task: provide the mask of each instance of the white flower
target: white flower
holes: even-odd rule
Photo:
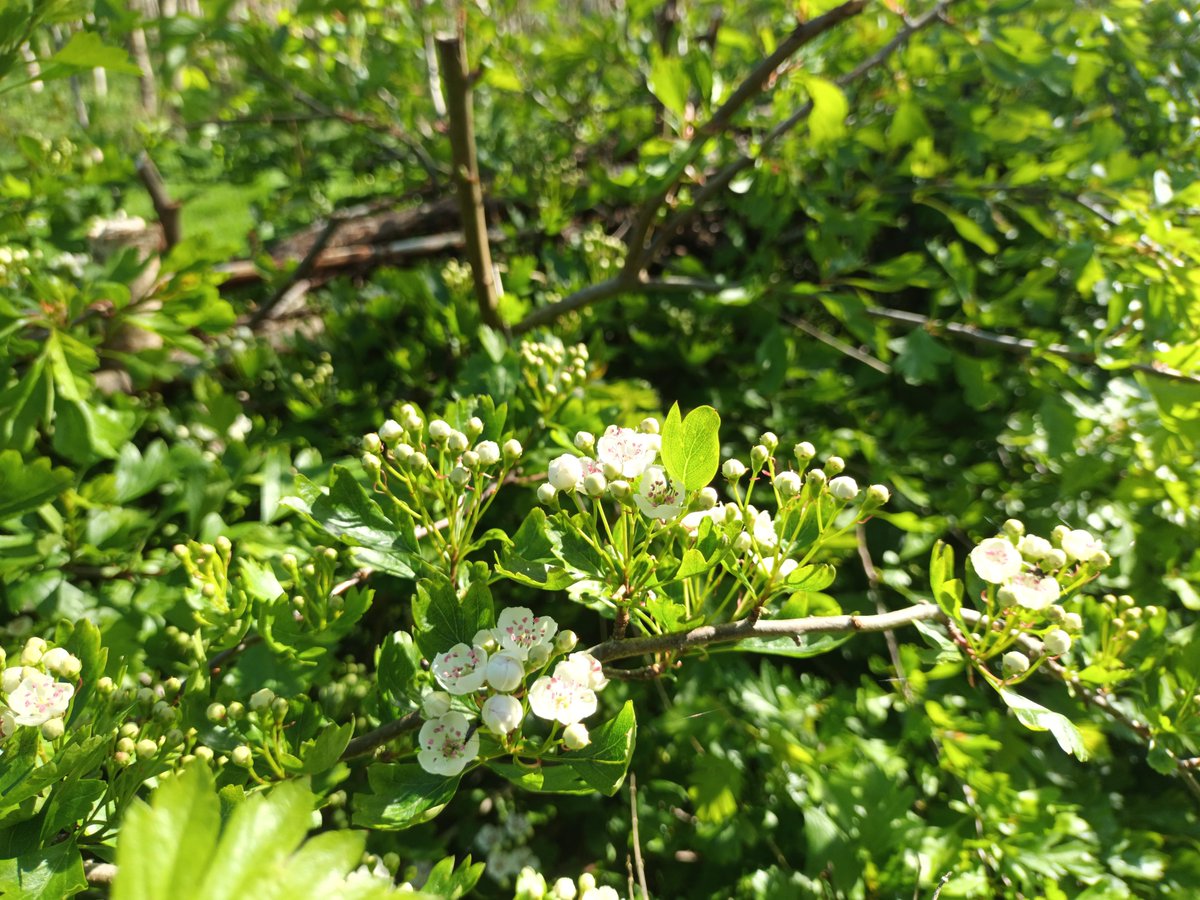
[[[464,643],[459,643],[446,652],[435,657],[432,663],[432,671],[437,681],[451,694],[460,695],[472,693],[481,689],[484,683],[488,658],[487,652],[480,647],[469,647]]]
[[[597,456],[600,463],[610,465],[619,470],[622,477],[631,479],[639,476],[655,461],[659,441],[656,435],[639,433],[632,429],[624,429],[614,425],[607,428],[596,444]]]
[[[1037,535],[1027,534],[1018,541],[1017,548],[1023,557],[1031,562],[1039,562],[1048,556],[1054,549],[1048,540]]]
[[[781,581],[786,579],[798,566],[797,560],[786,558],[779,563],[778,576]],[[773,556],[768,556],[760,559],[758,565],[761,572],[765,575],[769,577],[772,573],[776,564],[776,558]]]
[[[752,523],[752,537],[759,549],[764,551],[776,548],[778,544],[778,538],[773,521],[768,511],[758,511],[751,507],[747,507],[747,511],[750,515]]]
[[[516,652],[511,650],[502,650],[489,658],[486,669],[486,680],[491,687],[500,692],[509,692],[517,688],[521,683],[525,674],[522,657]]]
[[[609,886],[605,885],[590,888],[584,891],[578,900],[621,900],[620,896],[615,889]]]
[[[1014,603],[1028,609],[1037,610],[1046,608],[1059,599],[1061,590],[1057,581],[1052,576],[1039,577],[1031,573],[1023,573],[1016,576],[1003,586],[998,595],[1004,601]]]
[[[480,464],[485,467],[489,467],[498,463],[501,457],[501,450],[497,443],[492,440],[483,441],[476,445],[475,452],[479,459]]]
[[[571,653],[567,658],[556,665],[554,674],[559,677],[572,678],[581,684],[593,690],[601,690],[607,685],[608,679],[604,676],[602,664],[596,658],[586,651]]]
[[[565,491],[574,491],[582,480],[583,476],[583,467],[579,457],[569,454],[564,454],[551,461],[548,468],[548,481],[555,489]]]
[[[1022,562],[1021,554],[1011,542],[1004,538],[991,538],[983,541],[970,552],[970,560],[975,571],[981,579],[992,584],[1002,584],[1021,572]]]
[[[557,879],[552,887],[550,896],[556,900],[575,900],[577,893],[577,889],[575,883],[571,878],[565,877],[561,877]]]
[[[13,714],[15,723],[19,725],[38,726],[52,718],[62,717],[66,712],[74,691],[74,686],[68,683],[57,682],[50,676],[35,670],[27,670],[24,677],[16,688],[8,694],[7,703]]]
[[[1070,561],[1089,562],[1105,551],[1103,546],[1088,530],[1076,529],[1068,532],[1062,536],[1061,547]]]
[[[590,737],[586,726],[581,721],[567,726],[564,730],[563,735],[563,740],[564,744],[568,750],[578,750],[582,749],[590,744]]]
[[[463,713],[451,712],[437,719],[425,722],[419,733],[418,740],[419,746],[418,761],[422,769],[433,774],[456,777],[476,756],[479,749],[479,738],[477,733],[471,731],[469,723]]]
[[[544,676],[535,681],[528,693],[530,707],[534,714],[541,718],[567,725],[573,724],[593,714],[597,707],[596,695],[592,690],[572,677],[559,677],[557,668],[554,676]]]
[[[643,473],[638,492],[634,498],[635,503],[643,514],[663,521],[676,517],[683,509],[685,496],[684,491],[672,485],[664,469],[657,466],[650,466]]]
[[[1064,631],[1060,629],[1055,629],[1047,634],[1043,640],[1043,645],[1046,653],[1052,656],[1060,656],[1068,652],[1072,643],[1071,637]]]
[[[10,710],[4,709],[0,711],[0,743],[13,734],[18,726],[14,716]]]
[[[711,519],[715,525],[723,522],[725,517],[725,505],[719,505],[712,508],[688,513],[679,522],[687,532],[694,534],[705,519]]]
[[[855,480],[848,476],[840,476],[832,479],[829,483],[829,489],[831,494],[837,499],[843,501],[849,501],[854,499],[858,495],[859,489]]]
[[[780,497],[787,499],[799,493],[802,487],[802,481],[800,476],[796,473],[789,470],[785,470],[776,474],[773,481],[774,486]]]
[[[14,666],[4,670],[0,687],[6,694],[13,692],[24,678],[27,670],[25,666]],[[28,671],[32,672],[37,670],[29,669]]]
[[[511,696],[506,694],[496,694],[487,698],[481,708],[481,719],[485,727],[494,734],[501,735],[506,735],[516,729],[521,723],[523,716],[521,703]]]
[[[522,607],[510,607],[503,610],[498,617],[494,633],[503,649],[513,651],[521,659],[526,659],[530,650],[536,646],[544,644],[551,645],[558,627],[554,619],[547,616],[535,616],[530,609]]]

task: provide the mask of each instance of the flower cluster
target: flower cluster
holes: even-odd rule
[[[64,719],[75,690],[74,680],[81,672],[81,661],[62,647],[49,647],[46,641],[38,637],[30,637],[23,648],[18,665],[4,668],[0,688],[0,740],[5,740],[20,727],[39,727],[45,739],[54,740],[64,734]],[[0,667],[7,661],[0,650]],[[58,681],[55,676],[70,680]]]
[[[972,570],[987,585],[981,596],[985,613],[980,622],[981,630],[969,635],[977,655],[987,658],[1001,653],[1001,667],[1006,679],[1023,678],[1036,667],[1026,652],[1009,648],[1023,632],[1041,638],[1043,658],[1063,656],[1072,648],[1072,634],[1082,631],[1083,623],[1079,613],[1065,610],[1060,602],[1095,577],[1112,562],[1100,541],[1086,530],[1057,526],[1048,538],[1027,533],[1019,520],[1009,519],[999,535],[981,541],[969,555]]]
[[[513,607],[502,610],[495,627],[478,632],[470,645],[461,642],[433,658],[430,669],[441,690],[427,694],[421,707],[425,720],[418,737],[418,763],[428,772],[449,776],[458,775],[479,753],[479,734],[471,719],[477,714],[484,728],[507,743],[521,727],[527,712],[565,727],[560,740],[566,750],[580,750],[590,742],[584,720],[597,710],[596,692],[608,684],[599,662],[586,652],[571,652],[577,640],[573,632],[558,632],[557,622],[523,607]],[[551,674],[546,673],[553,658],[564,653]],[[528,677],[536,676],[526,690]]]
[[[576,880],[566,877],[561,877],[554,881],[552,885],[548,885],[545,877],[534,869],[527,867],[520,872],[515,887],[514,900],[621,900],[621,896],[614,888],[597,884],[595,876],[585,872]]]

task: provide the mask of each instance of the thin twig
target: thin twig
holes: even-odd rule
[[[288,293],[294,285],[307,278],[322,253],[337,230],[344,220],[335,214],[330,217],[310,248],[296,267],[267,300],[254,311],[249,320],[249,326],[253,328],[261,324],[270,314],[275,307]]]
[[[886,375],[891,374],[892,370],[891,366],[871,355],[812,325],[803,319],[795,319],[781,314],[781,320],[848,357],[871,368],[876,371]]]
[[[499,300],[488,237],[486,214],[478,165],[474,128],[471,79],[465,48],[465,37],[461,25],[458,34],[437,36],[436,41],[444,83],[449,122],[449,134],[453,164],[453,177],[457,185],[467,254],[472,270],[476,297],[482,320],[493,329],[504,330],[504,324],[499,313]]]
[[[856,540],[858,552],[863,569],[868,581],[868,596],[874,603],[877,613],[882,614],[886,612],[879,587],[881,579],[873,563],[867,542],[864,523],[859,523],[856,529]],[[912,691],[907,679],[905,670],[894,633],[888,630],[884,634],[892,664],[906,702],[912,703],[913,698]]]
[[[635,774],[631,771],[629,775],[630,798],[633,853],[642,900],[649,900],[644,864],[640,844],[637,804],[637,790]]]
[[[369,754],[382,745],[406,732],[417,729],[423,723],[420,711],[413,711],[403,716],[386,723],[350,741],[341,757],[343,761]]]

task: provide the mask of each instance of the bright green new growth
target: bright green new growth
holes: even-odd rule
[[[668,413],[661,432],[662,444],[660,453],[663,464],[672,480],[691,492],[706,486],[714,477],[720,463],[720,442],[719,437],[720,417],[716,410],[708,406],[698,407],[682,419],[677,402]]]

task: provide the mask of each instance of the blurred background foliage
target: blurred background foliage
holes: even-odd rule
[[[860,638],[817,660],[765,661],[735,653],[605,697],[639,700],[638,811],[650,891],[661,897],[931,896],[1182,897],[1200,890],[1197,807],[1169,756],[1198,756],[1200,441],[1200,12],[1192,0],[876,2],[808,45],[723,129],[702,126],[797,21],[829,11],[834,3],[495,0],[466,7],[479,156],[508,324],[617,274],[645,201],[664,191],[646,285],[565,312],[546,329],[590,348],[596,382],[555,409],[517,409],[533,459],[606,420],[710,403],[722,413],[728,450],[742,452],[765,428],[847,458],[852,476],[893,486],[895,501],[864,530],[881,583],[870,585],[853,542],[844,545],[836,594],[843,609],[869,611],[924,595],[928,552],[939,537],[964,551],[1014,516],[1043,534],[1060,521],[1100,534],[1117,562],[1102,587],[1168,611],[1139,637],[1126,670],[1092,675],[1141,731],[1123,726],[1048,680],[1034,696],[1080,721],[1095,757],[1083,765],[1023,729],[961,670],[906,635],[894,660],[881,637]],[[0,15],[0,545],[0,591],[8,645],[65,617],[99,624],[113,673],[175,673],[186,609],[172,544],[227,534],[243,554],[263,561],[316,543],[317,535],[280,505],[297,471],[318,480],[405,399],[427,404],[479,392],[516,403],[521,368],[500,334],[483,328],[458,250],[403,264],[353,267],[313,281],[296,310],[257,321],[253,312],[293,287],[300,253],[271,255],[291,237],[356,208],[421,211],[452,196],[450,151],[431,42],[456,16],[439,2],[184,0],[44,4],[5,0]],[[450,852],[488,861],[479,894],[500,897],[526,862],[555,877],[593,866],[623,886],[630,831],[628,803],[530,796],[479,775],[437,820],[408,831],[370,835],[374,853],[397,852],[411,872]],[[385,714],[370,685],[375,645],[407,620],[411,584],[375,574],[377,600],[360,627],[314,668],[292,669],[261,645],[245,653],[226,682],[244,693],[268,684],[308,692],[331,715],[371,722]],[[155,208],[137,172],[147,154],[181,211],[181,241],[159,255]],[[120,213],[148,221],[149,244],[121,236]],[[601,634],[565,604],[553,614],[591,640]],[[238,259],[253,275],[238,287],[223,267]],[[427,214],[428,233],[453,231],[455,221]],[[889,42],[924,15],[928,21],[891,52]],[[344,828],[347,813],[331,805],[325,824]],[[520,517],[496,509],[494,525],[514,528]],[[855,67],[886,50],[880,65],[859,76]],[[1096,630],[1114,614],[1097,604]]]

